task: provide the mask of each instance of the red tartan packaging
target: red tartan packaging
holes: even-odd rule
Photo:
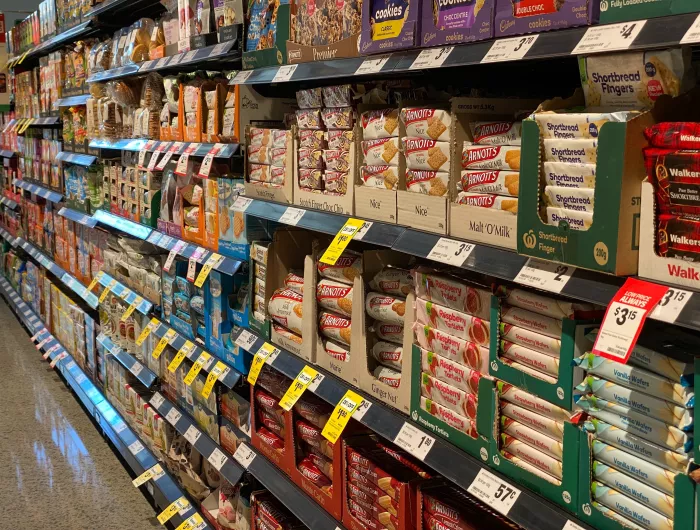
[[[658,218],[657,243],[658,255],[666,257],[671,257],[683,259],[689,261],[700,261],[700,216],[688,215],[659,214]]]
[[[658,148],[653,147],[644,149],[645,162],[648,178],[654,187],[659,213],[682,213],[700,215],[700,151],[690,151]]]
[[[700,123],[688,122],[661,122],[645,129],[644,134],[646,138],[653,147],[672,149],[700,149]]]

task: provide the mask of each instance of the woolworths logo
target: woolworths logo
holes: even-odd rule
[[[414,410],[411,415],[412,419],[415,421],[417,421],[418,416],[417,411]]]
[[[530,229],[527,233],[523,234],[523,241],[526,247],[526,248],[531,249],[535,248],[537,241],[536,234],[535,236],[534,230]]]
[[[606,0],[602,0],[600,4],[600,10],[604,12],[607,11],[608,7],[608,3]]]

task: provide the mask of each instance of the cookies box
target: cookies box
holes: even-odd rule
[[[292,412],[279,408],[273,413],[271,408],[263,408],[255,397],[256,389],[262,390],[263,394],[260,398],[262,402],[279,405],[279,400],[270,392],[259,386],[250,385],[250,420],[251,444],[257,449],[278,468],[289,476],[294,465],[294,444],[292,434],[294,428]],[[275,437],[267,435],[261,428],[268,430],[263,424],[264,420],[260,414],[261,410],[281,421],[281,432],[273,433]],[[284,443],[279,444],[280,440]]]
[[[258,0],[250,3],[246,17],[246,42],[242,57],[242,66],[244,70],[249,70],[269,66],[277,66],[285,64],[287,60],[287,43],[291,35],[292,7],[288,0],[273,4],[276,8],[275,16],[265,12],[270,8],[271,4],[262,0]],[[260,42],[262,38],[273,41],[271,46],[261,49],[264,44]],[[270,25],[274,24],[273,28],[263,28],[262,24],[265,19]]]
[[[541,208],[540,197],[544,192],[544,177],[541,173],[542,161],[540,131],[537,123],[530,119],[524,120],[522,126],[522,149],[517,234],[517,250],[519,254],[568,264],[583,268],[619,275],[636,274],[638,267],[640,192],[641,182],[646,174],[642,149],[647,144],[643,134],[645,128],[656,123],[651,112],[642,112],[627,122],[607,122],[600,127],[597,146],[596,178],[594,196],[595,209],[591,221],[581,221],[578,229],[571,225],[579,219],[560,219],[558,226],[548,224],[546,214]],[[579,90],[574,96],[565,100],[559,98],[542,103],[537,111],[556,111],[584,105],[583,94]]]
[[[398,2],[387,0],[365,0],[362,4],[362,29],[359,40],[359,46],[360,54],[367,55],[378,53],[387,53],[397,50],[419,46],[420,31],[418,19],[422,4],[427,3],[423,0],[402,0]],[[432,14],[432,3],[428,3],[429,9]]]
[[[564,3],[557,0],[496,0],[496,5],[494,23],[494,36],[497,38],[506,36],[564,29],[572,27],[597,24],[600,11],[600,0],[568,0]]]
[[[439,0],[425,0],[421,1],[420,38],[419,47],[429,47],[447,44],[451,45],[472,42],[492,38],[494,34],[493,22],[496,0],[457,2],[447,2]]]
[[[699,11],[700,7],[695,0],[648,0],[645,2],[627,2],[605,1],[601,2],[599,24],[605,24],[636,20],[642,20],[650,18],[674,15]]]
[[[284,183],[280,185],[271,185],[268,183],[255,183],[249,179],[250,163],[246,149],[245,155],[245,195],[250,198],[266,200],[286,204],[293,204],[294,177],[295,151],[292,138],[297,133],[294,126],[291,132],[287,137],[285,148],[286,150],[284,164]],[[250,145],[250,126],[246,126],[246,145]]]
[[[457,184],[463,170],[462,157],[464,141],[473,141],[469,125],[470,122],[487,120],[513,120],[517,112],[535,108],[540,104],[540,100],[481,98],[453,98],[451,102],[451,131],[452,143],[450,179],[449,235],[470,241],[511,249],[517,249],[517,215],[505,210],[457,203],[458,192]],[[495,173],[491,168],[517,172],[521,170],[521,149],[514,146],[504,156],[502,152],[504,146],[494,146],[484,145],[479,148],[478,155],[483,162],[473,169],[486,173]],[[519,177],[515,191],[519,201],[519,189],[522,189],[522,181]],[[497,158],[503,156],[503,165],[496,165]]]

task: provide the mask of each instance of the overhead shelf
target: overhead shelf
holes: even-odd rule
[[[58,107],[68,107],[72,106],[85,105],[87,101],[91,96],[89,93],[85,94],[60,98],[57,102]]]
[[[30,120],[29,127],[36,127],[54,125],[62,125],[62,119],[58,116],[48,116],[50,117],[34,118]]]
[[[44,346],[45,352],[51,348],[50,344],[59,345],[49,357],[53,362],[59,355],[66,354],[56,362],[56,368],[63,376],[66,382],[83,404],[86,410],[95,420],[136,476],[158,464],[158,460],[143,442],[137,433],[130,428],[116,410],[73,359],[50,333],[31,308],[23,301],[5,278],[0,278],[0,291],[16,310],[18,315],[29,331],[37,336],[37,341],[49,340]],[[162,510],[184,495],[184,492],[168,472],[163,464],[164,475],[151,480],[144,486],[153,498],[157,506]],[[181,514],[176,514],[171,521],[177,526],[195,514],[205,521],[193,505]],[[212,528],[205,523],[201,528]]]
[[[8,150],[2,149],[4,150],[0,150],[0,156],[1,156],[5,158],[11,158],[17,155],[16,151]]]
[[[198,257],[197,262],[201,264],[205,263],[214,252],[203,248],[191,243],[187,243],[183,240],[181,240],[154,230],[147,239],[147,241],[165,250],[171,251],[175,250],[175,247],[179,244],[177,255],[190,260],[197,252]],[[242,265],[241,261],[229,257],[225,257],[214,269],[222,273],[232,275],[236,273]]]
[[[174,142],[149,140],[143,139],[119,139],[112,141],[97,139],[90,141],[89,147],[99,149],[139,152],[144,150],[150,152],[159,151],[164,152],[176,143]],[[189,156],[202,157],[208,154],[215,144],[211,143],[181,142],[179,153],[184,152],[189,146],[195,149]],[[222,144],[223,148],[213,156],[219,159],[231,158],[239,152],[239,144]]]
[[[103,333],[99,334],[96,341],[105,348],[105,352],[110,354],[126,369],[134,375],[145,387],[149,389],[153,386],[157,379],[156,374],[149,369],[132,355],[124,350],[119,346],[113,343],[113,341]]]
[[[0,200],[0,204],[2,204],[12,209],[16,209],[18,205],[16,202],[6,197],[1,197]]]
[[[63,199],[63,195],[44,187],[25,180],[15,179],[12,182],[15,186],[35,194],[38,196],[55,203],[59,202]]]
[[[87,20],[69,29],[50,38],[44,42],[12,58],[8,62],[8,67],[12,67],[23,63],[27,58],[31,58],[46,54],[58,48],[64,44],[77,38],[88,34],[94,29],[92,26],[93,20]]]
[[[129,305],[133,304],[138,298],[141,298],[140,302],[134,309],[147,316],[154,305],[146,298],[133,291],[105,272],[100,271],[97,276],[99,284],[107,288],[109,287],[111,292],[122,299],[126,303]]]
[[[98,222],[105,225],[119,230],[139,239],[147,239],[153,230],[154,229],[141,224],[113,214],[104,210],[97,210],[92,217]]]
[[[56,157],[56,159],[62,162],[75,164],[87,167],[93,164],[97,158],[97,157],[93,155],[74,153],[73,152],[61,151]]]
[[[93,228],[97,225],[97,220],[90,215],[74,210],[70,209],[66,207],[62,207],[59,211],[58,214],[66,218],[83,225],[88,227]]]

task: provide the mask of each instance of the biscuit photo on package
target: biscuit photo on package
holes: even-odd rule
[[[521,148],[518,146],[485,146],[475,145],[465,140],[462,153],[462,168],[470,170],[483,169],[520,171],[520,162]]]
[[[398,175],[398,168],[394,166],[381,165],[379,166],[363,166],[360,168],[361,172],[361,178],[365,186],[382,189],[393,190],[397,190],[399,178]]]
[[[401,109],[400,113],[400,117],[405,127],[407,136],[433,140],[436,141],[449,141],[450,137],[451,116],[449,111],[431,108],[407,107]]]
[[[410,137],[406,137],[402,139],[402,146],[406,160],[406,166],[410,169],[440,171],[449,171],[450,163],[450,146],[449,142],[442,142],[420,138]]]
[[[467,205],[509,212],[513,214],[517,214],[518,208],[518,199],[498,195],[463,192],[458,192],[456,203]]]
[[[398,120],[399,113],[398,109],[380,109],[378,110],[371,110],[363,112],[361,116],[361,123],[363,131],[363,136],[364,140],[394,137],[398,136]]]
[[[500,195],[505,195],[517,197],[519,190],[519,172],[515,171],[500,170],[486,171],[465,171],[461,171],[461,177],[457,184],[457,189],[461,191],[479,193],[490,193]]]
[[[363,154],[363,161],[365,165],[374,166],[381,166],[385,165],[398,166],[399,158],[399,142],[397,137],[392,137],[388,138],[382,138],[371,140],[366,140],[362,141],[361,146]]]

